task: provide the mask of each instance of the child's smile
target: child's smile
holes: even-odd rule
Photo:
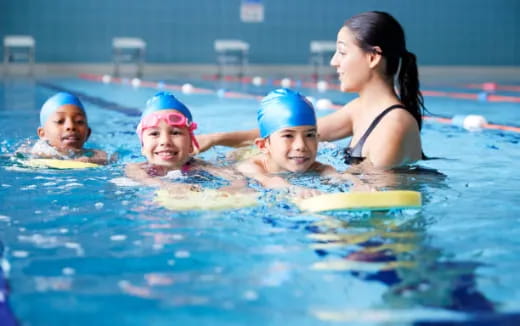
[[[309,160],[310,160],[310,157],[308,156],[289,156],[289,159],[294,161],[296,165],[297,164],[299,165],[303,164]]]
[[[171,169],[175,169],[179,168],[188,161],[193,150],[193,147],[190,133],[187,127],[178,127],[172,126],[161,120],[156,127],[149,128],[143,131],[142,138],[142,152],[149,163],[167,167]]]
[[[159,157],[161,159],[165,161],[174,161],[178,154],[178,151],[166,150],[162,151],[155,152],[155,155]]]

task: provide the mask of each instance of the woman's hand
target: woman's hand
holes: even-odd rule
[[[204,134],[195,136],[199,144],[199,149],[195,150],[195,154],[203,152],[216,145],[231,147],[241,147],[253,144],[254,139],[259,136],[258,129],[253,129],[251,130],[240,131],[230,132],[224,132],[208,134]]]

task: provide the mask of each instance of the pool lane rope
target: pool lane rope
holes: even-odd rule
[[[131,80],[123,78],[116,78],[108,75],[88,74],[79,74],[78,78],[86,80],[105,83],[124,84],[141,87],[159,89],[166,89],[176,91],[184,92],[189,88],[189,93],[204,94],[216,94],[220,97],[232,98],[251,99],[261,100],[262,96],[239,92],[227,91],[220,89],[216,91],[211,89],[199,88],[186,84],[182,85],[168,84],[163,82],[145,81],[140,79],[138,83],[135,78]],[[457,125],[471,131],[485,129],[499,130],[520,133],[520,127],[488,123],[485,118],[480,116],[475,120],[474,115],[469,115],[465,117],[472,117],[467,121],[474,120],[471,122],[466,122],[466,126],[471,126],[466,128],[464,122],[460,123],[461,119],[458,115],[451,118],[436,116],[423,116],[424,120],[445,124]],[[440,96],[464,99],[468,99],[483,100],[482,94],[429,91],[422,91],[423,95],[428,96]],[[515,102],[520,103],[520,97],[510,96],[502,96],[486,93],[485,100],[493,102]],[[333,104],[329,99],[320,99],[315,103],[318,110],[321,106],[319,102],[325,103],[328,108],[336,110],[341,109],[344,105]],[[311,87],[317,83],[302,83],[302,87]],[[330,88],[335,87],[332,84]]]

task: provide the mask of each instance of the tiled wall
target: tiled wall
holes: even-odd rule
[[[145,39],[148,45],[147,61],[161,63],[213,63],[214,59],[213,40],[219,38],[239,38],[251,43],[250,58],[251,63],[304,64],[308,62],[310,39],[327,39],[334,40],[338,29],[349,16],[367,10],[381,10],[390,12],[402,23],[407,34],[409,49],[418,55],[420,65],[520,65],[520,0],[510,0],[262,0],[265,7],[265,21],[261,23],[241,23],[239,15],[241,0],[0,0],[0,37],[9,34],[32,34],[37,41],[37,62],[108,62],[111,58],[111,39],[115,36],[136,36]]]

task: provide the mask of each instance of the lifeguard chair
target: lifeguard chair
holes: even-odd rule
[[[136,73],[137,77],[141,78],[143,74],[143,70],[146,47],[146,42],[140,38],[128,37],[116,37],[112,39],[113,57],[113,73],[115,77],[118,77],[120,73],[120,66],[125,63],[134,63],[137,67]]]
[[[4,37],[3,41],[4,65],[4,72],[8,74],[8,67],[10,63],[27,62],[29,66],[29,74],[32,75],[33,74],[35,59],[35,41],[32,36],[24,35],[8,35]]]
[[[312,75],[315,80],[319,80],[321,72],[324,66],[328,66],[328,63],[332,57],[333,54],[336,50],[336,41],[314,40],[310,42],[310,62],[312,66],[313,75]]]
[[[214,48],[216,52],[217,58],[217,64],[218,68],[217,77],[220,78],[223,76],[224,71],[224,67],[228,65],[234,66],[238,66],[238,75],[240,79],[245,75],[245,71],[248,63],[249,44],[241,40],[231,39],[220,39],[214,41]]]

